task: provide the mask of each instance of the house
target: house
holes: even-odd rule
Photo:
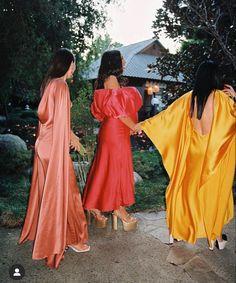
[[[140,114],[142,116],[141,119],[150,116],[150,113],[153,109],[153,107],[157,107],[162,108],[163,106],[160,98],[163,91],[166,87],[168,83],[179,83],[173,77],[167,76],[163,78],[155,72],[151,72],[147,65],[156,63],[156,58],[164,55],[167,51],[160,42],[156,39],[149,39],[144,41],[143,41],[126,46],[123,46],[116,49],[120,51],[126,62],[125,70],[123,74],[128,80],[128,85],[136,87],[140,92],[143,98],[143,106],[142,110]],[[94,81],[96,80],[100,64],[101,58],[92,63],[86,76],[87,79]]]

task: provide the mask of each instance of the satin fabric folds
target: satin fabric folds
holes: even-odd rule
[[[206,238],[210,241],[221,235],[224,224],[228,223],[233,217],[233,204],[232,187],[235,169],[235,117],[231,114],[234,106],[233,101],[222,92],[217,90],[214,95],[214,116],[210,133],[206,135],[202,135],[195,130],[192,123],[189,112],[190,106],[191,92],[184,95],[173,103],[167,109],[155,116],[141,123],[142,128],[158,149],[162,157],[165,168],[169,176],[170,180],[166,193],[167,222],[170,232],[175,238],[184,240],[190,243],[195,243],[197,238]]]
[[[98,139],[98,144],[97,151],[91,169],[89,173],[83,198],[83,204],[86,209],[91,209],[95,208],[105,212],[117,209],[121,206],[131,206],[134,202],[134,183],[132,157],[130,139],[130,128],[120,121],[119,117],[130,117],[136,124],[137,120],[137,113],[142,104],[142,98],[136,88],[132,87],[125,87],[116,89],[102,89],[94,91],[94,98],[91,107],[91,111],[94,117],[101,122]]]
[[[35,146],[34,166],[28,206],[26,217],[19,241],[20,244],[28,240],[34,240],[32,259],[46,259],[47,265],[51,268],[58,268],[60,262],[64,257],[64,252],[66,245],[81,243],[86,243],[88,238],[87,231],[87,225],[76,180],[72,161],[69,154],[70,130],[70,109],[71,105],[68,86],[64,80],[60,79],[53,79],[46,88],[38,109],[39,126],[38,135]]]

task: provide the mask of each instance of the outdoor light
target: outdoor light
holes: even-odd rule
[[[160,89],[158,84],[156,82],[153,87],[153,92],[155,93],[159,92]]]
[[[147,92],[148,95],[152,95],[159,92],[160,88],[158,84],[156,83],[151,82],[147,81],[145,84],[145,88]]]
[[[148,95],[152,95],[153,94],[153,90],[152,86],[149,86],[147,89],[147,93]]]

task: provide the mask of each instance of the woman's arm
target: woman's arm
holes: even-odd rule
[[[137,133],[135,132],[140,132],[141,130],[141,128],[139,124],[135,124],[131,118],[129,117],[119,117],[120,120],[134,132]]]

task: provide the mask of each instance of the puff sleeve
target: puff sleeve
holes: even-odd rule
[[[101,90],[95,91],[94,96],[94,100],[91,106],[91,111],[94,117],[100,121],[103,121],[106,117],[110,118],[131,117],[139,110],[142,105],[142,99],[140,94],[136,88],[130,87],[125,88]]]

